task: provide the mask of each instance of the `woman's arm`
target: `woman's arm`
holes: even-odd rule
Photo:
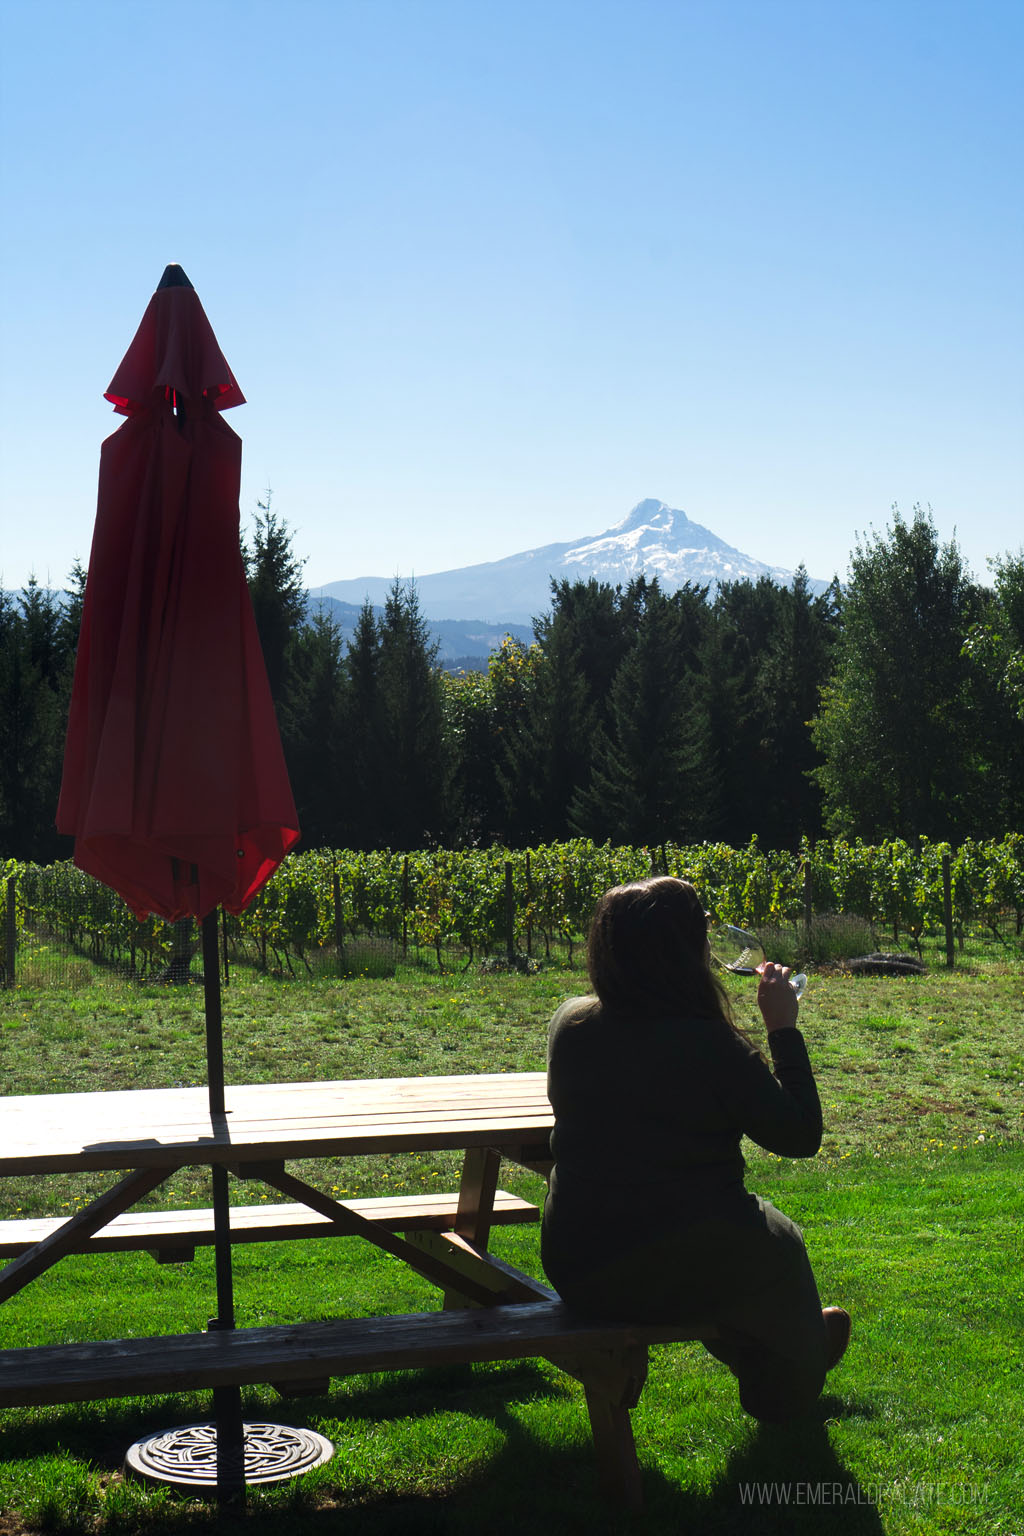
[[[803,1037],[795,1026],[798,1002],[789,984],[789,971],[767,964],[757,998],[765,1021],[772,1066],[748,1043],[736,1035],[724,1072],[723,1095],[727,1108],[742,1132],[766,1150],[789,1157],[812,1157],[821,1145],[822,1125],[820,1101]]]

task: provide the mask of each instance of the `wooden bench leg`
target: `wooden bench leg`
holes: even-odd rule
[[[629,1408],[613,1401],[606,1393],[595,1388],[586,1388],[585,1393],[598,1467],[597,1472],[599,1485],[603,1493],[618,1506],[639,1510],[642,1504],[642,1487],[640,1469],[637,1460]]]
[[[646,1345],[637,1344],[611,1350],[602,1350],[569,1356],[549,1355],[553,1362],[580,1380],[584,1387],[598,1467],[598,1481],[603,1493],[618,1506],[639,1510],[642,1503],[642,1485],[629,1411],[638,1403],[647,1376],[648,1352]]]

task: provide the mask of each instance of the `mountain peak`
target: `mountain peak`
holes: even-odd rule
[[[676,561],[680,552],[739,556],[740,560],[747,559],[710,530],[691,520],[684,511],[670,507],[656,498],[646,498],[635,505],[625,518],[597,538],[581,541],[573,551],[574,558],[585,549],[589,553],[599,546],[609,550],[618,547],[622,551],[642,552],[644,561],[650,564],[656,553],[661,551],[662,565],[666,557]],[[665,568],[649,572],[666,578],[669,574]],[[774,569],[752,562],[764,573]],[[662,583],[672,590],[672,583],[670,579]]]
[[[609,531],[616,534],[633,531],[639,528],[651,526],[662,528],[667,532],[672,530],[676,519],[681,519],[685,523],[689,521],[685,513],[668,507],[664,502],[654,498],[647,498],[637,503],[626,516]]]
[[[551,608],[551,579],[588,580],[625,586],[638,576],[657,577],[663,590],[670,594],[688,582],[713,590],[723,583],[768,577],[784,586],[792,581],[792,572],[747,556],[704,527],[655,497],[638,501],[625,518],[600,534],[523,551],[497,561],[417,577],[416,584],[422,614],[429,619],[470,619],[528,623]],[[383,601],[391,582],[381,577],[327,583],[319,592],[348,602]],[[825,583],[811,582],[812,589],[823,589]]]

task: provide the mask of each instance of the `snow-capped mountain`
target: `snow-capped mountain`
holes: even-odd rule
[[[723,582],[768,576],[783,585],[791,581],[793,572],[767,565],[739,552],[705,527],[690,520],[685,513],[652,498],[639,502],[623,520],[604,533],[569,547],[562,559],[563,574],[571,578],[576,570],[584,577],[594,576],[603,581],[623,583],[640,574],[657,577],[664,590],[673,591],[687,582],[715,586]]]
[[[428,618],[473,619],[524,624],[550,608],[550,578],[576,580],[594,579],[623,586],[636,576],[657,577],[664,591],[675,591],[687,582],[716,588],[720,583],[768,576],[783,586],[792,581],[792,572],[745,555],[706,528],[657,499],[640,501],[624,519],[602,534],[531,549],[497,561],[415,577],[421,612]],[[368,577],[332,582],[309,593],[312,600],[325,595],[350,603],[383,603],[394,578]],[[823,590],[825,582],[812,581],[814,590]]]

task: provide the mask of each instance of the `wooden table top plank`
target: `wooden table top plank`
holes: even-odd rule
[[[475,1129],[480,1122],[533,1124],[550,1120],[550,1110],[545,1105],[472,1105],[458,1111],[447,1105],[407,1107],[399,1105],[356,1114],[340,1108],[334,1114],[245,1116],[230,1112],[212,1120],[207,1111],[187,1119],[176,1117],[162,1120],[153,1115],[142,1118],[99,1117],[103,1106],[96,1104],[93,1118],[71,1121],[42,1112],[31,1121],[8,1122],[0,1112],[0,1135],[3,1139],[0,1161],[13,1148],[36,1148],[58,1138],[64,1144],[82,1148],[146,1139],[174,1142],[204,1138],[229,1143],[242,1143],[260,1139],[265,1134],[317,1138],[324,1136],[356,1137],[392,1127],[405,1132],[419,1126],[451,1125],[454,1129]]]
[[[0,1175],[70,1169],[95,1170],[145,1166],[173,1160],[193,1164],[466,1147],[473,1145],[536,1144],[546,1139],[553,1122],[543,1072],[329,1082],[244,1085],[226,1089],[226,1115],[211,1121],[206,1087],[0,1097]]]
[[[467,1102],[460,1106],[446,1101],[410,1104],[401,1102],[360,1105],[307,1106],[307,1114],[291,1103],[265,1109],[261,1114],[228,1105],[226,1114],[212,1121],[207,1106],[197,1103],[193,1114],[147,1112],[147,1107],[140,1104],[136,1113],[116,1114],[99,1102],[103,1095],[98,1095],[89,1112],[67,1117],[40,1099],[36,1115],[7,1118],[0,1106],[0,1134],[31,1142],[40,1139],[40,1127],[62,1128],[67,1136],[92,1145],[98,1129],[106,1131],[106,1139],[117,1139],[118,1128],[137,1132],[140,1127],[167,1135],[219,1134],[229,1130],[251,1135],[264,1126],[290,1127],[301,1133],[307,1127],[312,1135],[324,1126],[360,1128],[387,1123],[411,1124],[448,1119],[458,1124],[483,1118],[530,1119],[549,1113],[546,1098],[520,1102]]]
[[[320,1093],[361,1098],[415,1096],[433,1100],[442,1095],[457,1095],[467,1090],[477,1096],[505,1098],[515,1087],[526,1088],[531,1095],[544,1079],[543,1071],[482,1073],[326,1080],[294,1080],[228,1085],[226,1091],[229,1096],[254,1099],[277,1098],[292,1094],[304,1098]],[[196,1095],[206,1095],[206,1084],[201,1083],[165,1088],[105,1090],[103,1097],[112,1103],[137,1101],[143,1096],[169,1101],[176,1096],[187,1101]],[[43,1095],[0,1095],[0,1103],[6,1106],[29,1105],[41,1098],[60,1101],[69,1106],[96,1100],[93,1091],[75,1091]]]
[[[450,1107],[455,1113],[474,1105],[530,1106],[546,1101],[544,1073],[472,1075],[462,1078],[385,1079],[227,1086],[225,1103],[231,1115],[261,1118],[299,1112],[302,1116],[375,1113],[403,1106],[427,1105],[436,1110]],[[138,1124],[141,1114],[165,1124],[177,1120],[190,1123],[207,1115],[207,1088],[203,1085],[169,1089],[109,1090],[102,1094],[104,1116],[108,1123],[123,1120]],[[0,1096],[0,1120],[11,1124],[23,1117],[35,1122],[47,1108],[61,1122],[96,1119],[97,1093],[73,1093],[45,1095]]]
[[[257,1141],[232,1142],[227,1139],[152,1143],[137,1141],[107,1143],[71,1152],[64,1150],[5,1156],[0,1162],[0,1174],[8,1175],[71,1171],[118,1171],[173,1163],[174,1167],[245,1163],[339,1156],[365,1156],[391,1152],[440,1151],[492,1145],[501,1148],[536,1147],[533,1158],[542,1158],[546,1140],[543,1133],[518,1120],[483,1122],[472,1130],[454,1128],[451,1122],[436,1126],[384,1129],[357,1136],[266,1135]]]

